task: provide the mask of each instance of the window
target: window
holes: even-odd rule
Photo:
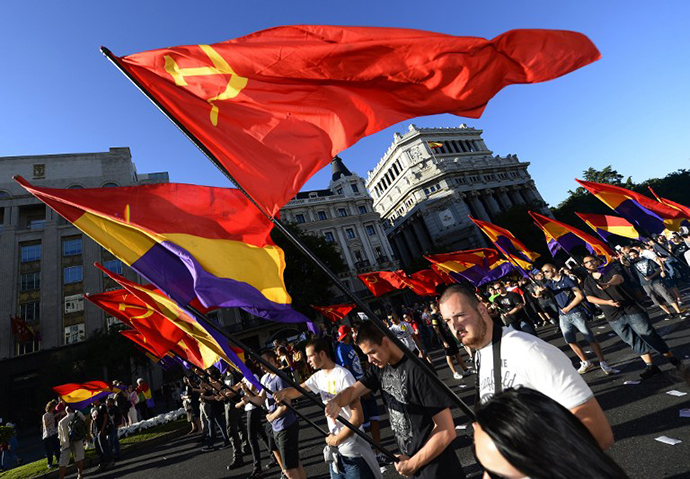
[[[359,193],[359,190],[357,185],[356,184],[352,184],[351,186],[353,193]]]
[[[71,256],[78,255],[82,254],[82,238],[81,237],[77,238],[72,238],[63,240],[63,256]]]
[[[20,291],[36,290],[40,288],[40,272],[33,272],[21,274],[20,281]]]
[[[78,184],[74,184],[76,185],[72,185],[67,188],[69,189],[83,189],[84,187]]]
[[[64,298],[65,304],[65,308],[64,312],[67,314],[82,311],[84,310],[84,298],[82,294],[77,294],[75,295],[67,296]]]
[[[431,192],[435,192],[436,190],[436,188],[433,184],[432,187],[431,185],[429,189],[430,191]]]
[[[429,195],[430,192],[428,188],[424,188],[424,193],[427,195]]]
[[[106,316],[105,321],[106,319],[106,327],[108,331],[115,330],[119,330],[124,329],[124,323],[123,323],[117,319],[111,316]]]
[[[342,208],[338,209],[338,211],[339,217],[344,217],[348,216],[346,209]]]
[[[305,223],[305,216],[302,214],[298,214],[295,216],[297,224],[298,223]]]
[[[112,182],[108,182],[103,185],[104,188],[109,187],[117,187],[118,185],[116,183]]]
[[[334,242],[335,240],[334,236],[332,232],[325,232],[324,235],[326,241],[330,243]]]
[[[366,228],[367,233],[369,236],[373,236],[376,234],[374,226],[370,225],[367,225]]]
[[[79,342],[84,341],[85,337],[85,325],[82,323],[74,325],[65,327],[64,330],[64,341],[65,345],[72,344]]]
[[[367,209],[366,206],[359,206],[358,209],[360,214],[364,214],[367,213]]]
[[[354,230],[351,228],[347,228],[346,230],[345,228],[346,235],[348,239],[355,239],[356,237]]]
[[[327,218],[326,212],[324,211],[318,211],[317,213],[319,221],[320,220],[326,220]]]
[[[83,281],[83,266],[81,265],[75,266],[67,267],[63,269],[63,283],[68,284],[77,283]]]
[[[32,323],[36,323],[40,321],[40,302],[29,302],[20,304],[20,316],[22,320]]]
[[[44,219],[37,219],[35,220],[30,220],[29,223],[29,229],[32,230],[42,230],[44,229],[46,220]]]
[[[440,190],[441,189],[440,184],[437,184],[435,185],[437,190]]]
[[[29,245],[21,246],[21,262],[24,263],[28,262],[37,261],[41,259],[41,244],[35,244]]]
[[[343,194],[343,190],[342,188],[338,188],[336,192],[337,192],[338,195],[342,195]]]
[[[112,260],[104,261],[103,266],[110,271],[121,275],[123,271],[123,263],[118,259],[114,259]]]

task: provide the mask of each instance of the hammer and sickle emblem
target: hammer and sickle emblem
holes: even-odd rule
[[[135,306],[124,303],[119,303],[119,310],[124,311],[127,309],[145,310],[145,312],[140,315],[136,316],[131,316],[130,319],[144,319],[149,317],[154,313],[153,309],[149,306],[143,307]]]
[[[368,278],[367,276],[367,281],[372,284],[376,283],[378,282],[378,278],[374,276],[369,276]]]
[[[166,72],[174,79],[176,85],[181,86],[188,86],[185,77],[192,76],[225,75],[230,75],[230,79],[227,84],[226,89],[221,93],[214,97],[205,100],[211,105],[210,120],[214,127],[218,125],[218,108],[214,103],[215,101],[231,99],[236,97],[247,85],[248,78],[237,75],[234,71],[221,55],[216,52],[210,45],[199,45],[202,51],[206,54],[213,64],[213,66],[196,67],[188,68],[180,68],[172,57],[168,55],[164,56],[165,63],[164,67]]]

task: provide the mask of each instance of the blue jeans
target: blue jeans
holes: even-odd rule
[[[109,435],[111,450],[112,454],[115,459],[118,459],[120,454],[120,446],[118,434],[117,430],[114,426],[112,431]]]
[[[374,475],[364,459],[361,457],[352,457],[340,456],[338,466],[340,473],[334,473],[332,465],[329,469],[331,479],[374,479]]]
[[[95,438],[96,451],[99,457],[99,461],[100,465],[104,466],[112,460],[111,447],[110,439],[106,433],[97,434]]]
[[[578,311],[574,311],[567,314],[561,313],[559,317],[561,330],[566,343],[577,343],[576,332],[578,331],[583,335],[588,343],[592,343],[597,342],[593,333],[587,324],[584,313]]]
[[[652,350],[656,351],[660,354],[664,354],[670,351],[668,346],[651,324],[647,315],[643,313],[635,313],[624,315],[619,319],[610,322],[610,326],[619,337],[632,348],[635,353],[639,355],[647,354]]]

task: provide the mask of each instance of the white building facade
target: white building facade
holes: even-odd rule
[[[474,226],[469,217],[491,222],[500,213],[517,205],[529,204],[532,209],[551,215],[527,170],[529,163],[520,161],[516,155],[498,156],[489,150],[481,137],[483,131],[462,125],[456,128],[418,128],[411,124],[407,133],[394,135],[394,141],[376,167],[367,174],[366,186],[373,198],[373,207],[382,217],[385,232],[396,255],[404,266],[408,266],[423,255],[438,252],[484,247],[486,243],[480,231]]]
[[[369,292],[356,275],[377,270],[393,270],[399,267],[382,225],[380,215],[373,209],[373,200],[366,190],[363,179],[346,168],[339,157],[335,157],[332,162],[332,178],[328,189],[301,192],[281,210],[281,218],[296,224],[306,232],[321,236],[327,241],[334,243],[348,267],[348,271],[341,275],[341,279],[350,290],[362,297],[368,296]]]

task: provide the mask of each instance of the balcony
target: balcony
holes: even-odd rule
[[[354,265],[357,272],[360,273],[367,272],[372,270],[371,264],[369,260],[363,260],[361,261],[356,261]]]

